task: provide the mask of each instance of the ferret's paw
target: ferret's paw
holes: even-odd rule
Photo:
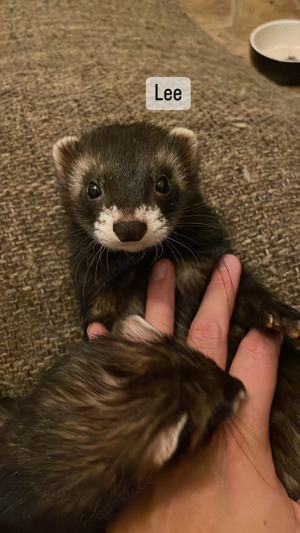
[[[286,336],[293,339],[296,339],[300,337],[300,313],[293,309],[287,307],[287,312],[283,314],[280,314],[274,311],[270,311],[265,313],[265,319],[264,323],[267,328],[276,331],[282,332]],[[299,318],[296,316],[299,315]]]

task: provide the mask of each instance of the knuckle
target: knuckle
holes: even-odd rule
[[[266,357],[272,352],[272,347],[274,350],[274,346],[268,338],[261,335],[251,335],[253,336],[248,336],[244,338],[242,342],[244,346],[253,356]]]
[[[218,322],[212,319],[200,319],[202,320],[196,323],[191,327],[190,336],[193,342],[199,344],[197,345],[206,346],[220,342],[227,342],[227,329]]]

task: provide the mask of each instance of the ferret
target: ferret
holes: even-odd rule
[[[131,314],[144,316],[148,274],[154,262],[160,257],[168,257],[174,262],[176,271],[176,295],[175,338],[186,343],[189,328],[198,308],[213,270],[222,255],[232,252],[229,238],[217,215],[205,201],[201,189],[201,180],[199,175],[200,151],[196,135],[189,129],[178,127],[170,130],[148,123],[141,122],[127,125],[115,124],[98,127],[79,136],[66,136],[54,145],[53,153],[62,195],[62,202],[68,218],[72,261],[84,328],[92,321],[100,321],[111,331],[117,333],[124,319]],[[279,330],[285,335],[280,360],[278,381],[270,423],[270,431],[273,454],[278,475],[290,496],[295,499],[300,497],[300,353],[299,349],[300,313],[277,299],[247,270],[243,269],[230,330],[228,368],[233,358],[239,343],[252,326],[268,332]]]
[[[39,386],[26,398],[1,412],[2,428],[0,442],[0,532],[28,533],[83,532],[104,531],[108,518],[127,501],[155,480],[155,472],[172,464],[185,454],[205,447],[216,429],[229,421],[246,394],[243,385],[201,354],[186,346],[187,333],[200,303],[212,272],[222,255],[232,251],[229,239],[216,214],[206,203],[202,195],[199,174],[199,150],[196,135],[186,128],[167,129],[146,123],[136,123],[129,125],[116,124],[97,128],[78,137],[65,137],[54,145],[54,158],[61,188],[63,204],[69,220],[71,255],[84,328],[92,321],[101,321],[112,333],[74,347],[49,370]],[[300,498],[300,390],[300,371],[298,341],[300,330],[300,313],[279,301],[248,272],[244,269],[230,329],[228,367],[231,362],[239,342],[253,325],[266,331],[281,330],[285,336],[280,359],[278,382],[271,415],[270,430],[273,455],[278,475],[290,496],[295,499]],[[176,271],[176,308],[174,337],[163,336],[143,320],[148,276],[153,263],[160,257],[168,257],[174,262]]]
[[[208,443],[215,430],[234,415],[245,396],[245,389],[241,382],[220,369],[213,361],[169,336],[162,335],[138,316],[131,316],[124,321],[121,335],[110,334],[73,346],[67,355],[58,359],[45,375],[43,380],[28,397],[17,402],[2,421],[0,443],[0,533],[104,533],[107,519],[123,505],[152,484],[157,471],[179,460],[182,454],[200,450]]]

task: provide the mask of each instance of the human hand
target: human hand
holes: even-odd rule
[[[228,422],[217,430],[209,446],[197,454],[185,457],[179,464],[158,474],[153,484],[142,494],[120,512],[107,529],[108,533],[235,533],[259,533],[269,531],[273,533],[300,532],[300,506],[289,498],[276,474],[272,457],[269,439],[269,416],[277,378],[277,366],[281,340],[280,336],[267,337],[253,328],[241,343],[230,369],[230,373],[242,381],[247,389],[247,398],[241,406],[234,420]],[[220,367],[225,368],[227,356],[227,341],[229,322],[234,305],[241,270],[239,261],[233,256],[225,256],[226,268],[221,261],[218,269],[214,272],[203,300],[189,331],[188,343],[206,355],[213,358]],[[174,321],[174,268],[170,261],[162,260],[155,264],[149,281],[146,313],[145,317],[154,327],[167,334],[172,334]],[[88,327],[88,336],[105,332],[101,325],[94,323]],[[166,276],[160,280],[155,277],[165,269]]]

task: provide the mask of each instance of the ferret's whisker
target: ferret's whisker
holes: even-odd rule
[[[178,222],[176,225],[176,227],[183,227],[191,230],[192,232],[192,226],[208,227],[220,231],[220,227],[218,226],[214,226],[211,224],[206,224],[203,222],[190,222],[184,223],[184,221],[182,222]],[[239,241],[244,244],[247,244],[247,240],[243,239],[239,236],[238,235],[231,232],[231,236],[232,235]]]
[[[184,214],[184,216],[182,218],[186,219],[191,218],[191,219],[206,218],[211,218],[215,220],[215,221],[218,220],[218,217],[215,216],[202,213],[203,214],[199,213],[200,214]]]
[[[73,266],[76,267],[74,278],[75,284],[77,287],[77,273],[80,265],[83,260],[87,257],[90,250],[92,246],[92,243],[91,243],[85,247],[74,259],[73,262]]]
[[[208,224],[204,222],[186,222],[182,221],[182,222],[179,221],[176,225],[176,227],[185,227],[189,228],[192,226],[208,227],[214,229],[220,230],[220,228],[211,224]]]
[[[155,256],[152,262],[151,261],[151,266],[156,262],[158,253],[158,245],[155,245]]]
[[[200,202],[186,206],[183,207],[173,211],[174,214],[179,214],[184,212],[188,212],[194,210],[199,209],[202,207],[206,207],[206,203],[203,201],[201,202]],[[218,216],[216,215],[215,215],[216,217]]]
[[[28,269],[23,279],[23,281],[25,281],[30,272],[37,261],[38,261],[39,257],[38,255],[32,262],[28,268]]]
[[[195,243],[195,238],[193,237],[188,236],[184,234],[184,236],[182,233],[174,231],[172,231],[171,235],[176,235],[185,240],[187,239],[191,241],[193,242],[191,243]]]
[[[160,253],[158,257],[159,260],[160,258],[163,254],[164,252],[162,242],[160,242],[159,245],[160,249]]]
[[[79,259],[81,260],[89,251],[93,246],[93,242],[91,242],[87,244],[77,255],[73,257],[73,263],[75,267],[78,263]]]
[[[230,307],[229,298],[227,290],[226,285],[224,278],[222,274],[222,272],[219,266],[217,264],[217,268],[221,277],[224,288],[226,294],[226,298],[228,311],[228,315],[230,316]]]
[[[185,268],[186,268],[186,264],[182,255],[176,246],[176,244],[180,244],[181,244],[180,242],[175,239],[171,237],[168,237],[169,241],[172,241],[172,243],[176,243],[172,245],[174,246],[173,247],[177,253],[180,257],[182,262],[183,262]]]
[[[59,300],[61,303],[62,299],[62,291],[67,275],[71,272],[72,268],[70,263],[69,265],[65,270],[61,283],[59,289]]]
[[[173,247],[171,243],[169,242],[169,238],[168,236],[165,240],[165,243],[168,247],[172,253],[177,263],[178,265],[179,263],[179,262],[175,252],[173,251]]]
[[[86,272],[83,284],[82,290],[82,294],[83,302],[85,301],[85,293],[84,295],[86,283],[88,275],[89,272],[93,263],[97,256],[94,252],[95,245],[94,245],[92,250],[93,254],[88,267],[86,271]]]
[[[86,231],[82,228],[77,228],[75,229],[71,229],[70,231],[70,235],[80,235],[85,234],[86,236]]]
[[[78,243],[75,247],[72,248],[72,254],[76,253],[76,251],[82,249],[82,248],[85,244],[87,240],[87,242],[86,246],[88,246],[90,244],[91,244],[93,243],[89,241],[91,240],[84,239],[86,240],[82,242],[82,241]]]
[[[269,486],[271,486],[267,480],[261,473],[257,468],[255,464],[251,459],[239,441],[237,437],[233,428],[234,427],[235,429],[242,438],[245,444],[247,444],[247,440],[246,439],[238,428],[236,424],[232,418],[229,419],[225,421],[226,425],[231,434],[241,451],[250,463],[256,472],[263,481]]]
[[[228,274],[230,281],[231,288],[232,292],[233,295],[234,293],[234,289],[231,275],[229,270],[223,257],[222,256],[221,261],[225,268]],[[229,302],[227,297],[228,305],[229,307]],[[219,271],[220,273],[220,270]],[[229,310],[230,312],[230,309]]]
[[[248,445],[246,437],[244,436],[242,432],[238,427],[238,426],[233,418],[230,418],[231,425],[232,424],[235,428],[237,432],[238,432],[240,436],[243,440],[244,441],[246,446],[250,449],[249,445]]]
[[[103,268],[102,257],[102,256],[104,252],[105,248],[102,244],[101,246],[96,254],[98,257],[95,269],[95,277],[94,275],[95,284],[97,284],[97,274],[99,263]]]
[[[109,254],[109,250],[110,249],[106,248],[106,267],[108,272],[110,271],[109,268],[109,263],[108,258]]]
[[[199,266],[199,262],[197,257],[196,255],[190,247],[185,244],[181,241],[173,238],[173,241],[187,249],[195,259],[197,263],[198,267]],[[175,234],[180,236],[181,238],[181,235],[176,232],[173,232],[173,236]]]
[[[236,426],[233,422],[232,418],[225,420],[225,424],[227,428],[236,442],[238,446],[242,452],[245,456],[250,462],[252,464],[251,460],[250,459],[247,455],[236,436],[233,428],[232,425],[236,428]]]
[[[244,426],[244,427],[247,431],[252,437],[253,438],[257,440],[258,438],[258,437],[254,430],[242,420],[242,418],[237,415],[239,414],[235,415],[235,419],[238,423],[240,425]]]
[[[79,267],[82,262],[88,255],[88,254],[93,246],[93,242],[91,243],[89,243],[80,254],[79,253],[77,257],[74,261],[74,267],[76,267],[74,278],[74,282],[76,287],[78,287],[77,282],[77,276],[79,268]]]
[[[157,261],[158,261],[164,252],[163,248],[162,241],[158,241],[160,242],[155,246],[155,257],[153,261],[151,262],[151,266]]]
[[[219,221],[219,217],[218,216],[213,214],[214,213],[206,212],[208,213],[201,211],[201,207],[205,207],[205,204],[198,204],[200,205],[195,204],[195,206],[186,207],[182,209],[175,210],[172,214],[177,215],[182,215],[184,218],[185,216],[192,217],[203,217],[201,216],[209,217],[213,218]]]

